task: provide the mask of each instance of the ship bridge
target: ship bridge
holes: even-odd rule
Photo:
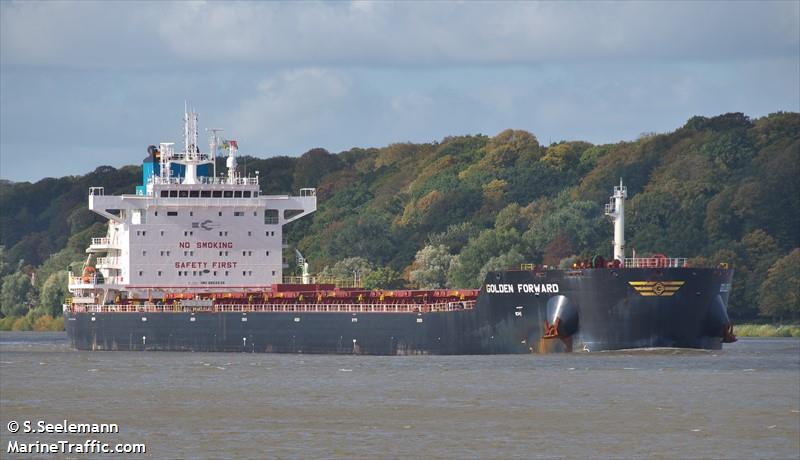
[[[220,139],[218,130],[212,130],[208,153],[201,153],[197,145],[197,113],[185,112],[184,152],[176,152],[172,143],[148,146],[148,156],[144,159],[142,183],[133,194],[107,195],[103,187],[90,187],[88,199],[89,209],[108,219],[108,231],[104,237],[94,238],[86,251],[89,255],[82,273],[71,274],[69,289],[76,298],[100,298],[104,302],[118,298],[162,298],[171,292],[252,290],[281,282],[285,265],[282,252],[286,246],[282,226],[315,212],[317,204],[315,188],[302,188],[298,194],[268,195],[261,194],[259,172],[247,177],[240,173],[236,160],[238,141]],[[216,170],[216,156],[220,151],[226,154],[226,169],[218,174]]]

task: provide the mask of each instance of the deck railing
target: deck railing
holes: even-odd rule
[[[258,185],[259,181],[259,177],[237,177],[233,178],[225,177],[208,177],[203,176],[195,178],[196,183],[214,185]],[[180,184],[184,183],[185,179],[184,177],[162,177],[153,175],[148,178],[149,183],[170,185],[168,184]]]
[[[199,312],[240,312],[245,313],[254,312],[277,313],[421,313],[454,311],[474,309],[476,300],[448,302],[425,304],[416,304],[412,303],[402,304],[380,303],[350,304],[318,304],[314,303],[294,304],[221,304],[209,306],[183,306],[178,303],[166,305],[151,304],[137,305],[69,305],[64,310],[75,313],[176,313]]]
[[[88,288],[94,285],[103,285],[107,284],[111,285],[116,284],[123,284],[123,276],[111,276],[107,277],[97,276],[97,274],[82,276],[74,276],[70,274],[68,277],[69,285],[84,285]]]
[[[355,288],[359,289],[364,287],[361,280],[351,278],[347,279],[338,278],[323,276],[310,276],[304,281],[304,276],[283,276],[282,281],[278,280],[275,280],[276,283],[291,284],[332,284],[339,288]]]
[[[624,258],[624,268],[683,268],[687,266],[687,258],[649,257],[651,258]]]
[[[118,257],[99,257],[101,258],[97,258],[97,260],[96,264],[99,265],[117,265],[120,263]]]

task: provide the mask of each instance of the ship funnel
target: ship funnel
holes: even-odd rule
[[[605,214],[611,217],[614,227],[614,239],[613,243],[614,249],[614,259],[624,262],[625,254],[624,219],[624,207],[627,196],[627,189],[623,184],[622,178],[619,186],[614,186],[613,194],[610,198],[610,202],[605,206]]]

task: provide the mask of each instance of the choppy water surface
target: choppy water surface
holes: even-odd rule
[[[490,356],[415,356],[395,357],[139,352],[79,352],[69,349],[64,333],[1,333],[0,338],[0,415],[3,458],[17,458],[5,453],[9,440],[52,442],[62,439],[84,440],[88,435],[10,434],[6,426],[10,420],[119,424],[120,434],[89,435],[103,442],[145,442],[148,452],[138,458],[476,458],[800,458],[800,339],[744,339],[719,351],[656,350],[589,354]]]

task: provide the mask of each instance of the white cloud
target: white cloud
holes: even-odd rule
[[[359,86],[349,74],[340,70],[317,68],[305,68],[281,72],[274,76],[260,80],[252,91],[245,91],[238,106],[228,118],[236,135],[248,140],[248,145],[257,146],[267,151],[259,154],[298,154],[317,146],[332,148],[332,145],[342,145],[342,131],[345,127],[361,125],[366,131],[375,121],[374,111],[379,108],[369,102],[371,97],[367,89]]]
[[[166,66],[190,63],[206,65],[313,66],[325,65],[452,66],[475,64],[521,64],[588,59],[724,59],[796,55],[800,42],[800,2],[772,2],[564,2],[410,3],[390,2],[318,3],[244,2],[104,3],[84,2],[2,3],[2,52],[4,65],[60,66],[73,68]]]

